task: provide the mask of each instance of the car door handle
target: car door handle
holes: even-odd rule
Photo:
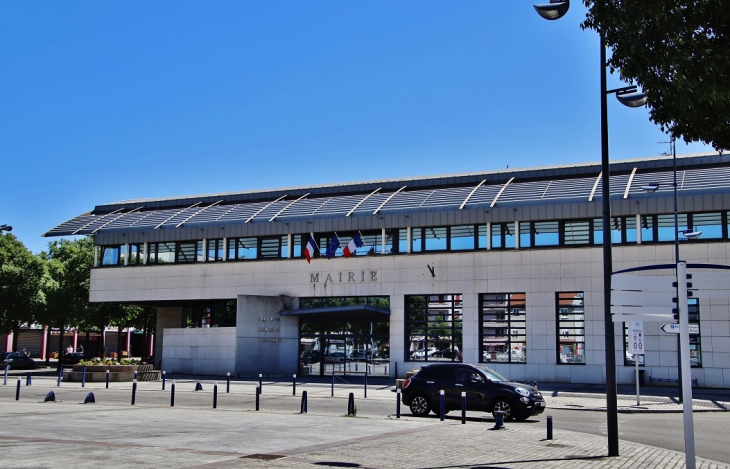
[[[455,386],[459,387],[463,387],[463,384],[455,384]]]
[[[436,382],[432,381],[427,381],[427,384],[433,384]]]

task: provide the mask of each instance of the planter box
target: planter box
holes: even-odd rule
[[[106,382],[107,369],[109,372],[109,382],[131,382],[134,378],[134,372],[137,371],[137,377],[138,381],[156,381],[161,379],[161,371],[154,371],[152,365],[147,364],[143,365],[86,365],[86,382]],[[75,382],[81,382],[83,373],[84,365],[73,365],[73,371],[64,373],[64,381]]]

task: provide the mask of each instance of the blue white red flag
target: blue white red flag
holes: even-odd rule
[[[311,261],[312,257],[313,257],[316,250],[317,250],[317,246],[312,236],[310,235],[309,239],[305,248],[305,256],[309,264]]]
[[[326,253],[328,259],[330,259],[335,256],[335,254],[337,250],[340,246],[340,242],[338,237],[336,233],[335,233],[332,238],[327,248]]]
[[[355,253],[357,248],[362,247],[364,244],[360,233],[356,234],[343,250],[344,255],[346,258]]]

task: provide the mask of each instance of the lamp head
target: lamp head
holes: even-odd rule
[[[538,14],[543,18],[549,20],[554,20],[559,19],[564,16],[567,12],[569,8],[569,0],[550,0],[550,3],[545,4],[541,4],[533,5]]]
[[[634,87],[633,91],[619,92],[616,93],[616,98],[625,106],[634,108],[640,107],[646,104],[648,97],[644,92],[638,92]]]
[[[684,237],[690,240],[696,239],[700,237],[702,233],[702,231],[694,231],[690,229],[680,231]]]
[[[4,231],[8,231],[8,232],[12,231],[13,227],[9,225],[5,224],[1,225],[0,226],[0,232]]]

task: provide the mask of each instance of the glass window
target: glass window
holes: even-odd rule
[[[478,228],[477,248],[480,249],[486,249],[487,245],[487,225],[478,225],[477,230]]]
[[[559,221],[548,221],[546,222],[533,222],[534,230],[534,246],[559,246]]]
[[[655,217],[651,215],[641,215],[641,231],[642,243],[647,243],[655,241],[654,231],[655,221],[654,222]]]
[[[625,229],[625,243],[636,243],[637,241],[636,220],[636,216],[629,216],[623,218]]]
[[[143,263],[144,255],[144,243],[139,243],[137,244],[129,244],[129,256],[128,265],[138,265]]]
[[[286,246],[286,236],[276,236],[274,237],[264,237],[260,238],[260,245],[259,258],[282,258],[282,246]],[[341,249],[337,250],[341,252]]]
[[[215,262],[223,260],[224,247],[223,243],[223,239],[207,239],[207,245],[206,262]]]
[[[123,265],[124,257],[124,245],[113,245],[109,246],[100,246],[100,265],[104,266],[117,265]]]
[[[716,213],[710,213],[692,214],[692,220],[693,230],[702,232],[701,239],[720,239],[723,237],[722,228],[722,214],[718,212]]]
[[[461,226],[454,226],[450,227],[450,251],[469,250],[475,250],[475,229],[474,225],[463,225]]]
[[[406,310],[405,339],[406,361],[430,361],[445,360],[460,361],[462,344],[462,294],[447,294],[445,295],[406,295],[405,300]]]
[[[226,301],[220,301],[196,304],[184,308],[187,328],[233,327],[236,327],[236,300],[230,300]]]
[[[585,245],[590,244],[590,220],[583,220],[581,221],[566,221],[564,225],[564,245]]]
[[[678,214],[678,228],[675,228],[675,218],[674,214],[663,214],[657,216],[658,238],[658,242],[674,242],[678,232],[683,231],[687,229],[687,214]]]
[[[492,249],[515,249],[515,242],[514,223],[500,223],[498,224],[492,224]]]
[[[407,229],[399,229],[397,232],[397,252],[403,254],[408,253],[408,242]]]
[[[149,253],[148,264],[156,264],[173,263],[175,262],[176,242],[157,242],[155,243],[149,243]]]
[[[519,240],[520,248],[528,248],[532,246],[531,238],[530,234],[531,232],[531,223],[527,222],[520,222],[519,225],[520,236]]]
[[[254,237],[249,237],[247,238],[232,238],[228,239],[228,253],[227,260],[249,260],[257,258],[258,248],[258,240]]]
[[[619,217],[611,217],[611,232],[612,244],[620,244],[622,241],[622,219]],[[593,219],[594,244],[603,244],[603,222],[602,218]]]
[[[585,364],[585,326],[584,303],[584,292],[556,292],[557,340],[557,363],[562,364]]]
[[[630,332],[629,331],[629,322],[624,322],[623,334],[624,338],[624,366],[635,366],[635,356],[630,352],[629,339]],[[638,354],[639,364],[640,366],[644,366],[644,354]]]
[[[304,241],[305,237],[299,234],[295,235],[292,235],[292,249],[291,258],[302,258],[302,244]],[[286,257],[288,254],[285,250],[283,253],[283,257]],[[305,239],[308,240],[308,235]]]
[[[189,263],[196,262],[202,258],[202,239],[197,241],[185,241],[177,243],[176,258],[176,262],[181,263]]]
[[[481,337],[480,352],[480,362],[509,362],[526,363],[526,314],[525,293],[504,293],[502,294],[480,294]]]
[[[447,250],[447,227],[430,227],[428,228],[424,228],[425,251],[432,251]]]
[[[690,298],[688,301],[688,321],[690,325],[690,333],[689,337],[690,341],[690,362],[692,367],[702,367],[701,354],[701,345],[700,322],[700,311],[699,300],[696,298]],[[696,327],[696,331],[692,330]]]
[[[412,252],[414,253],[423,251],[423,237],[422,228],[412,228]]]

